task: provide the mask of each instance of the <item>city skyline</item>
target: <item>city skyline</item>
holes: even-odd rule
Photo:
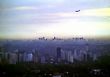
[[[74,37],[79,37],[98,38],[109,38],[110,36],[110,13],[110,1],[108,0],[85,0],[75,0],[77,1],[69,0],[45,0],[47,1],[41,0],[4,0],[2,1],[0,0],[0,39],[30,39],[39,37],[43,36],[48,37],[53,37],[53,36],[66,38],[76,36]],[[79,12],[75,12],[78,10],[80,10]]]

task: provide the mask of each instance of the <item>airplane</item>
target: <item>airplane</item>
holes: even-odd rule
[[[78,10],[74,12],[79,12],[81,10]]]

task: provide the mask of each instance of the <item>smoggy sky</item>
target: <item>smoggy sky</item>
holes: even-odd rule
[[[93,37],[110,37],[110,0],[0,0],[0,38],[13,39],[35,38],[41,36],[52,37],[54,36],[59,37],[71,37],[75,36]],[[80,12],[75,12],[76,10],[80,10]]]

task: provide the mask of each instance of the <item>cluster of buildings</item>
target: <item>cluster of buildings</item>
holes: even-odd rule
[[[16,50],[12,52],[0,52],[0,62],[4,62],[5,61],[11,64],[13,64],[25,62],[36,62],[37,64],[38,60],[38,55],[35,51],[31,51],[29,52]]]
[[[52,63],[50,64],[64,63],[64,64],[73,63],[80,61],[88,61],[93,60],[91,61],[97,60],[98,55],[97,57],[96,53],[93,53],[89,51],[89,47],[88,46],[84,46],[86,47],[82,49],[80,47],[79,49],[75,48],[74,50],[70,50],[62,49],[61,47],[57,47],[56,49],[55,56],[53,56],[50,54],[46,54],[41,56],[36,49],[35,49],[31,51],[20,51],[17,49],[12,52],[4,52],[2,48],[0,48],[0,62],[4,61],[8,61],[6,62],[13,64],[25,62],[41,63]]]
[[[56,37],[54,37],[50,39],[49,39],[45,37],[39,37],[38,40],[64,40],[64,39]],[[85,38],[81,37],[73,37],[75,38],[70,38],[68,39],[75,40],[85,40]]]
[[[59,64],[59,62],[64,63],[72,63],[79,62],[84,61],[82,62],[89,61],[93,61],[97,60],[98,55],[96,55],[96,53],[89,52],[89,50],[87,46],[85,49],[74,49],[74,51],[68,50],[64,50],[59,47],[58,49],[57,47],[57,60]]]

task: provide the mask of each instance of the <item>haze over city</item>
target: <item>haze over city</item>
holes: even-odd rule
[[[79,37],[98,38],[96,37],[103,38],[109,38],[110,36],[110,0],[0,0],[0,38],[3,39],[26,39],[42,37],[42,36],[49,37],[53,37],[53,36],[66,38],[69,37]],[[78,10],[80,10],[79,12],[75,12]]]
[[[0,77],[110,77],[110,0],[0,0]]]

